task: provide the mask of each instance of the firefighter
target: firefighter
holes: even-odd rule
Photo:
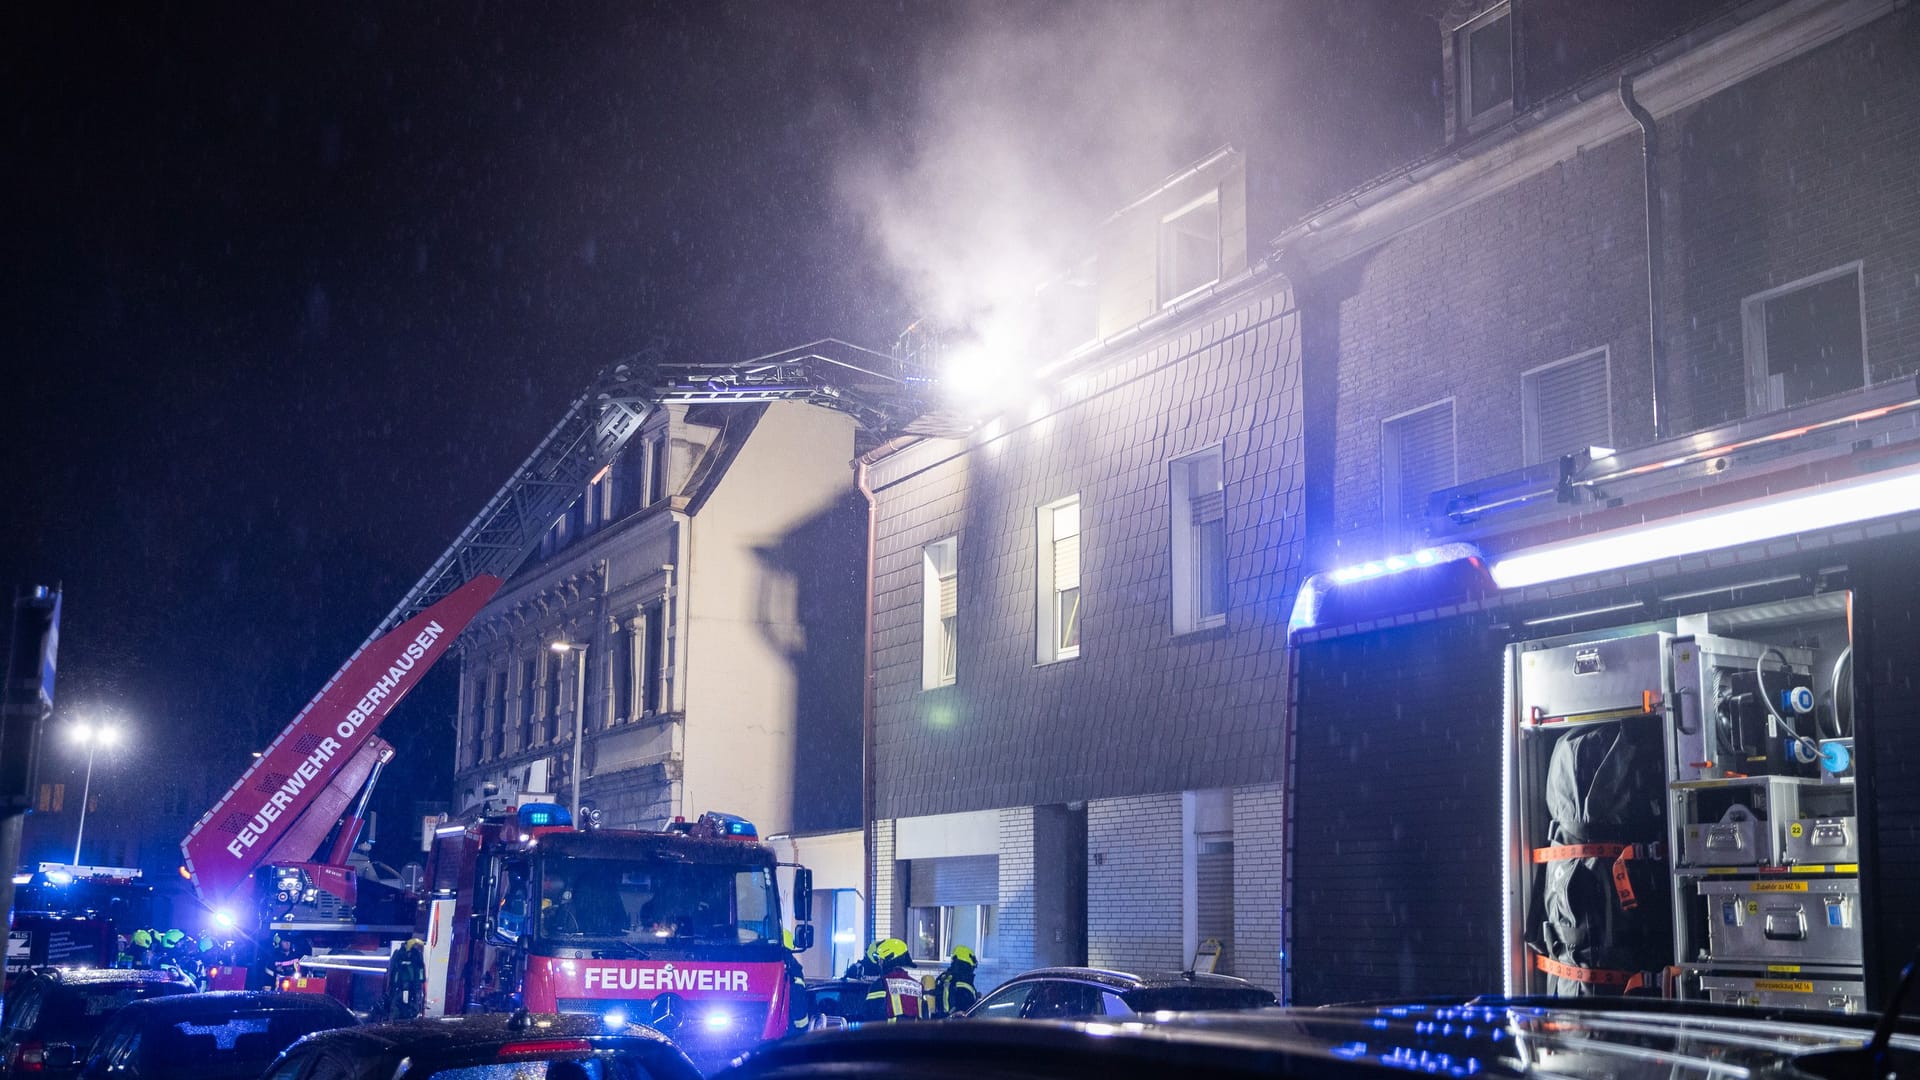
[[[387,1018],[393,1020],[410,1019],[422,1015],[426,975],[423,940],[412,936],[393,951],[387,970]]]
[[[811,1027],[812,1011],[812,996],[806,985],[802,967],[794,951],[792,930],[783,930],[783,943],[785,950],[783,958],[786,974],[789,984],[789,1018],[788,1033],[792,1035],[804,1034]]]
[[[944,1018],[959,1015],[971,1007],[979,998],[974,983],[977,960],[972,948],[964,945],[955,946],[949,966],[934,979],[931,994],[931,1015],[935,1018]]]
[[[136,929],[129,938],[128,961],[127,966],[133,968],[151,968],[153,959],[153,933],[146,929]]]
[[[878,942],[875,952],[882,973],[871,982],[866,1000],[865,1019],[876,1021],[916,1020],[922,1016],[924,989],[920,981],[907,970],[908,948],[900,938],[888,938]]]
[[[868,945],[864,955],[849,965],[843,977],[849,980],[870,980],[878,976],[882,970],[877,952],[880,945],[879,940]]]

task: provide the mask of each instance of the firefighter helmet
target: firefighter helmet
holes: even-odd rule
[[[170,949],[177,948],[186,938],[185,932],[175,928],[165,932],[161,936],[161,942],[163,946]]]
[[[908,947],[903,940],[890,937],[879,942],[876,947],[877,959],[882,963],[888,963],[899,960],[904,960],[908,955]]]
[[[131,936],[131,942],[133,946],[141,948],[150,948],[153,942],[152,934],[148,930],[140,929],[133,932]]]
[[[959,945],[953,949],[952,960],[972,966],[978,965],[975,953],[969,946]]]

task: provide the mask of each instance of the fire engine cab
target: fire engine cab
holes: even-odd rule
[[[445,826],[435,836],[428,869],[430,887],[422,936],[427,948],[426,1008],[429,1013],[516,1010],[602,1015],[609,1024],[645,1023],[667,1034],[698,1062],[716,1065],[788,1029],[789,994],[775,858],[748,820],[710,812],[691,822],[677,820],[658,832],[576,828],[565,806],[534,802],[484,814],[471,824]],[[794,869],[795,949],[811,945],[811,874],[804,868]]]

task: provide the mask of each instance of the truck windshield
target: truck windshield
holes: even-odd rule
[[[779,940],[778,909],[772,874],[768,868],[646,859],[549,856],[542,860],[538,927],[541,938],[549,940],[616,940],[639,945],[681,942],[744,943]]]

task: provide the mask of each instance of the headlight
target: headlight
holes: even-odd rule
[[[709,1031],[723,1031],[732,1027],[733,1019],[730,1013],[716,1008],[706,1012],[702,1019],[702,1026]]]
[[[626,1027],[629,1021],[628,1013],[624,1009],[616,1008],[610,1010],[603,1015],[603,1022],[609,1029],[618,1029]]]

